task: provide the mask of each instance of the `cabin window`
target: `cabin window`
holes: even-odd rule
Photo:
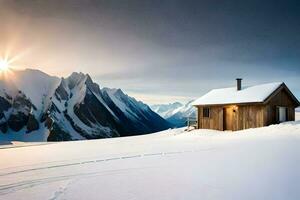
[[[209,118],[210,116],[210,109],[208,107],[204,107],[203,110],[203,117]]]

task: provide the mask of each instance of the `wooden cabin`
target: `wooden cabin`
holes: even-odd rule
[[[297,99],[283,82],[271,83],[246,87],[242,87],[242,79],[237,79],[237,87],[217,89],[212,90],[203,96],[196,100],[193,104],[198,109],[197,120],[197,127],[201,129],[230,130],[234,131],[243,129],[261,127],[282,122],[295,120],[295,108],[300,106],[299,102]]]

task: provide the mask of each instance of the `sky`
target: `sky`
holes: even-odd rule
[[[226,0],[228,1],[207,0],[88,0],[0,0],[0,56],[8,54],[10,58],[17,58],[12,65],[15,69],[32,68],[39,69],[49,74],[61,77],[70,75],[74,70],[89,74],[102,87],[109,87],[120,88],[130,95],[149,104],[165,103],[179,101],[184,102],[199,97],[214,88],[235,86],[235,78],[242,77],[244,85],[250,85],[283,80],[296,96],[300,98],[300,1],[254,0],[248,1]]]

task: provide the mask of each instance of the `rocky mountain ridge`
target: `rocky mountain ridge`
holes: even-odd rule
[[[0,79],[0,140],[10,140],[39,141],[43,140],[54,141],[89,139],[114,137],[136,135],[150,133],[166,129],[170,127],[169,123],[153,111],[145,104],[123,93],[121,89],[100,88],[98,84],[94,82],[88,74],[74,72],[68,78],[59,78],[54,76],[50,76],[40,71],[28,69],[20,71],[14,71],[6,77],[3,75]]]

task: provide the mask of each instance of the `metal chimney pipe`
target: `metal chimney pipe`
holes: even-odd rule
[[[242,89],[242,78],[238,78],[236,79],[237,83],[237,89],[238,91]]]

